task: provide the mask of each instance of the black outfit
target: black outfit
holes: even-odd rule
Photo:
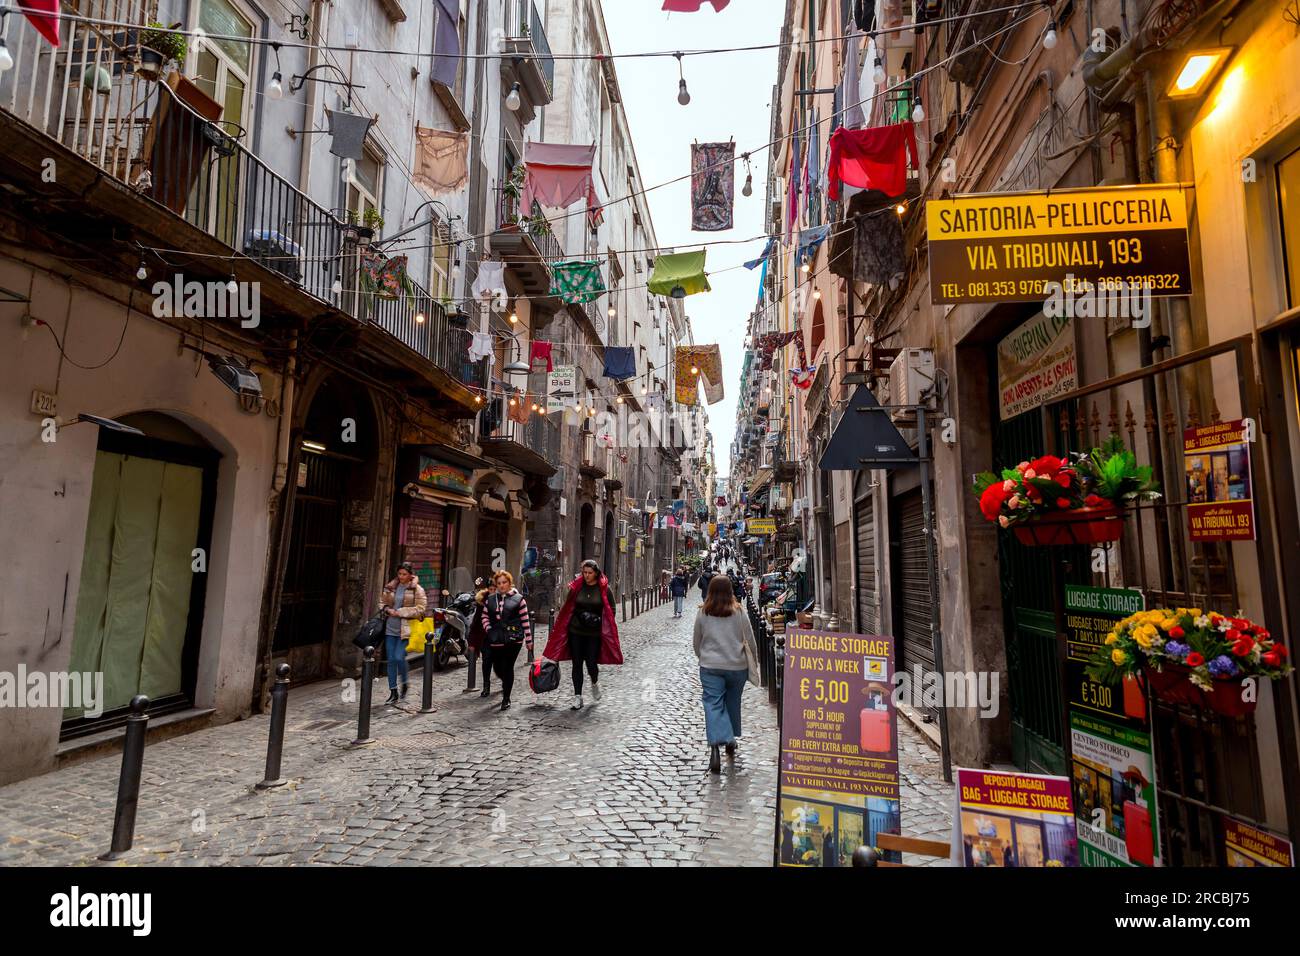
[[[575,694],[581,695],[583,686],[583,670],[584,664],[592,684],[596,684],[598,680],[598,659],[602,642],[602,630],[604,611],[604,601],[599,584],[589,585],[584,583],[576,594],[575,603],[569,625],[568,640],[572,664],[572,677]]]
[[[490,593],[485,599],[483,607],[483,622],[485,637],[483,649],[485,669],[489,664],[502,684],[502,708],[509,706],[514,680],[514,669],[523,641],[532,642],[530,617],[526,601],[518,591],[512,589],[508,594]]]
[[[706,571],[701,574],[699,580],[699,586],[702,597],[707,597],[709,586],[714,574]]]

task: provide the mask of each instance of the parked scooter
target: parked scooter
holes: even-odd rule
[[[436,616],[441,619],[435,637],[435,647],[433,665],[434,671],[442,671],[453,657],[467,656],[469,651],[469,634],[474,615],[479,611],[474,592],[468,585],[470,577],[465,569],[457,568],[450,575],[451,590],[443,589],[442,595],[450,601],[447,607],[435,609]]]

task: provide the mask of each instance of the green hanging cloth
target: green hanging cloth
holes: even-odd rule
[[[551,264],[552,278],[550,294],[570,304],[583,304],[593,301],[607,291],[602,280],[599,261],[571,261]]]
[[[696,251],[656,256],[652,275],[648,285],[649,292],[678,298],[712,290],[704,271],[706,256],[706,250],[701,249]],[[679,294],[674,295],[675,289]]]

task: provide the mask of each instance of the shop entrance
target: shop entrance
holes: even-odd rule
[[[923,500],[920,488],[893,497],[891,503],[893,512],[890,524],[892,533],[891,552],[893,629],[897,651],[896,670],[911,675],[914,667],[920,667],[923,674],[934,671],[934,652],[931,637],[932,602],[927,565],[927,537],[924,532]],[[938,716],[934,707],[922,708],[928,718]]]
[[[345,512],[350,501],[360,502],[360,511],[366,511],[373,492],[376,424],[367,399],[346,381],[332,376],[320,385],[310,405],[298,454],[289,541],[272,655],[289,663],[293,681],[318,679],[330,673],[334,636],[339,620],[339,588],[346,575],[362,575],[361,551],[351,563],[344,541]]]
[[[102,715],[87,719],[83,709],[66,709],[60,737],[65,739],[123,724],[130,699],[139,693],[150,697],[150,714],[178,711],[193,706],[207,573],[195,573],[196,548],[205,565],[209,560],[218,455],[197,433],[166,415],[146,413],[121,419],[146,433],[142,436],[101,429],[97,448],[75,617],[70,671],[103,673]]]

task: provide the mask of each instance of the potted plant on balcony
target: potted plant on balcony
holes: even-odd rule
[[[1278,680],[1293,671],[1285,646],[1274,640],[1267,629],[1244,617],[1232,617],[1198,608],[1159,608],[1135,613],[1117,623],[1087,665],[1086,674],[1095,682],[1114,685],[1135,680],[1161,700],[1206,708],[1226,716],[1244,716],[1254,711],[1258,694],[1247,692],[1248,683],[1260,679]]]
[[[1023,544],[1034,546],[1094,544],[1118,540],[1123,532],[1125,506],[1137,500],[1153,500],[1161,495],[1150,466],[1140,466],[1117,434],[1087,454],[1071,453],[1064,459],[1047,455],[1002,471],[1000,476],[987,471],[974,477],[974,490],[985,518],[1013,531]]]
[[[370,238],[382,231],[384,224],[384,219],[377,209],[369,207],[365,211],[362,218],[362,228],[370,230]]]
[[[167,63],[175,61],[178,65],[184,64],[187,53],[187,42],[184,34],[168,30],[177,30],[182,26],[179,22],[166,29],[159,21],[151,21],[148,29],[141,31],[138,38],[136,51],[139,63],[137,70],[142,76],[156,78],[163,70]]]

